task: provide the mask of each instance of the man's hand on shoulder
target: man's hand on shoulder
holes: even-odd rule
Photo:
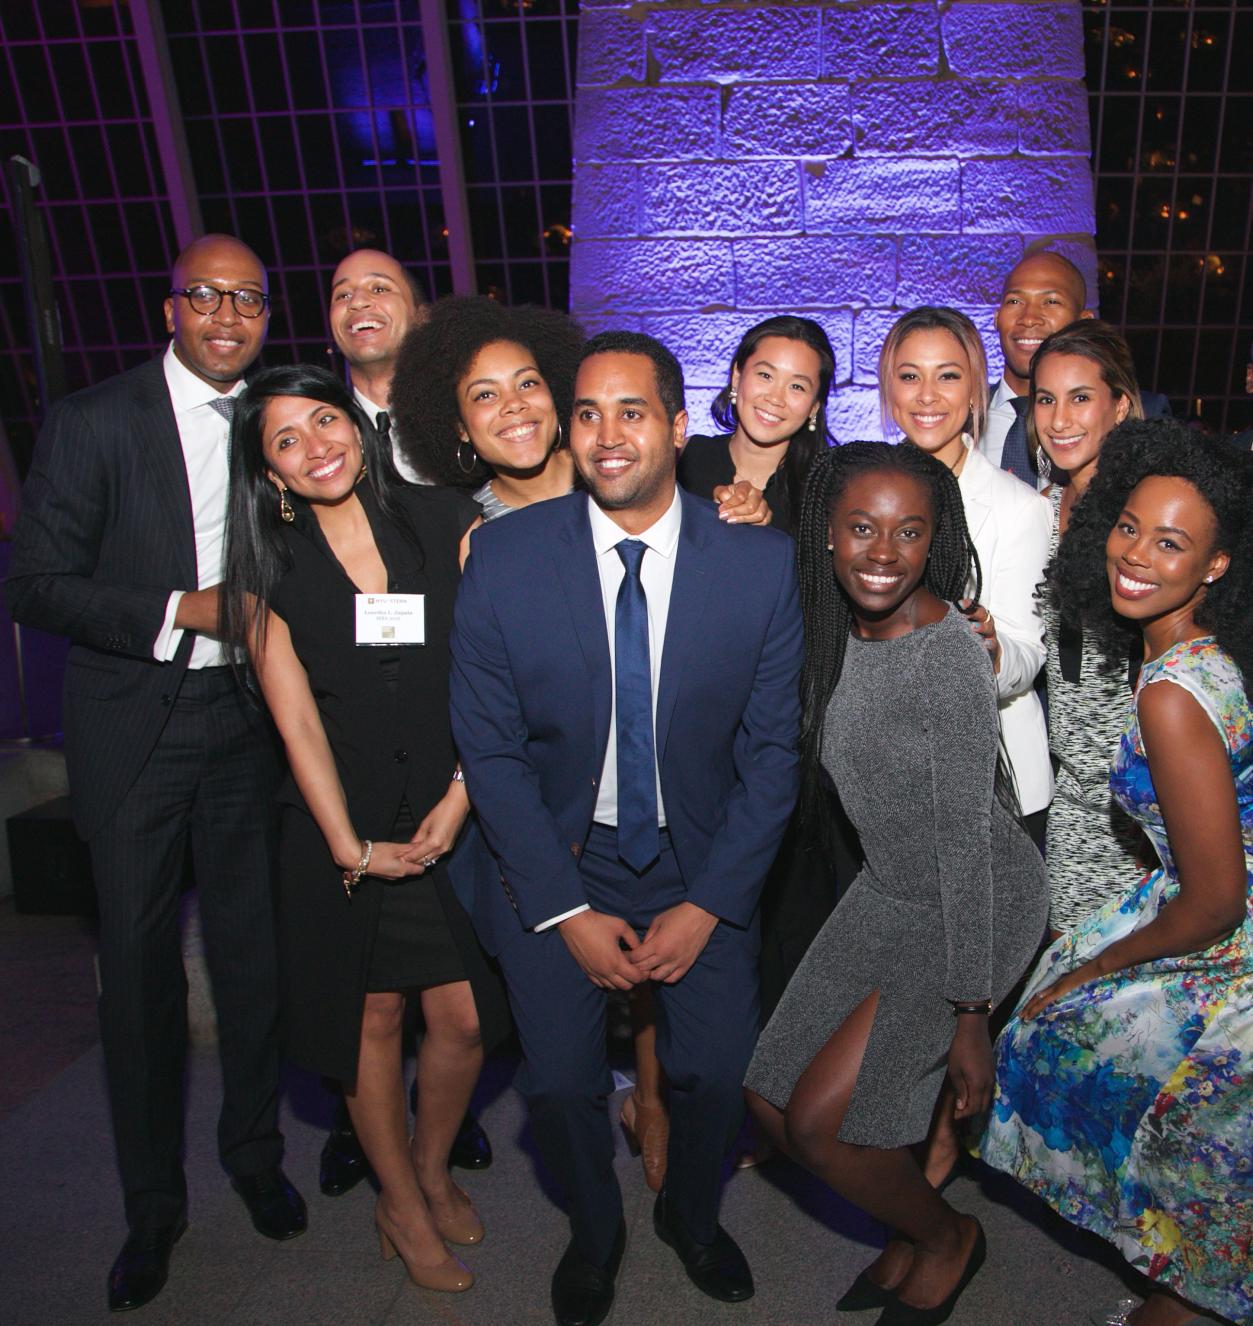
[[[683,902],[658,914],[643,939],[630,955],[629,960],[639,974],[637,979],[648,979],[671,984],[680,981],[700,955],[718,922],[717,916],[690,902]]]
[[[645,979],[645,974],[636,969],[621,945],[632,951],[640,942],[634,930],[622,918],[588,909],[580,912],[559,923],[557,928],[574,958],[591,981],[601,988],[627,990]]]

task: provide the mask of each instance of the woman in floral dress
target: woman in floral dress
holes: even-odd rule
[[[1233,1322],[1253,1321],[1253,720],[1245,679],[1253,676],[1253,481],[1247,459],[1166,422],[1129,422],[1114,431],[1103,446],[1099,471],[1074,514],[1049,579],[1062,605],[1108,636],[1115,657],[1127,644],[1112,637],[1120,626],[1141,631],[1145,660],[1111,777],[1114,796],[1146,830],[1162,865],[1127,896],[1095,912],[1046,951],[997,1047],[997,1087],[981,1154],[988,1163],[1016,1177],[1071,1222],[1107,1238],[1149,1282],[1148,1298],[1092,1320],[1134,1326],[1175,1326],[1203,1311]]]

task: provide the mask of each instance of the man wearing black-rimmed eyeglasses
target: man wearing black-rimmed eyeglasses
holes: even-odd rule
[[[268,320],[267,274],[255,254],[232,236],[210,235],[194,242],[176,260],[164,312],[171,343],[159,358],[61,401],[48,414],[25,487],[6,590],[14,619],[70,637],[63,719],[75,823],[90,848],[100,913],[101,1031],[129,1235],[109,1277],[109,1307],[120,1311],[147,1303],[164,1286],[171,1249],[186,1226],[187,1192],[181,1161],[187,989],[181,961],[179,910],[185,849],[190,842],[219,1029],[224,1094],[218,1132],[220,1156],[260,1233],[286,1239],[305,1229],[304,1203],[280,1171],[283,1143],[277,1124],[277,980],[271,875],[277,759],[264,719],[236,687],[216,631],[226,521],[229,421],[247,369],[264,343]]]

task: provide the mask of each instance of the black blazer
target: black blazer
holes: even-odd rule
[[[24,489],[5,593],[14,620],[70,637],[63,710],[67,760],[75,822],[81,836],[89,839],[112,814],[144,766],[164,726],[184,675],[195,636],[185,632],[174,662],[158,663],[151,654],[172,590],[197,588],[197,568],[190,492],[182,450],[160,357],[65,399],[53,407],[42,430]]]

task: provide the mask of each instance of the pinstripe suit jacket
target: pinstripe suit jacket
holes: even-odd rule
[[[152,653],[171,591],[198,587],[191,498],[182,449],[161,362],[159,358],[69,397],[53,407],[41,433],[24,490],[5,593],[14,620],[70,637],[63,716],[73,811],[79,834],[89,839],[108,819],[140,773],[161,733],[186,670],[194,635],[185,633],[173,663],[156,662]]]

